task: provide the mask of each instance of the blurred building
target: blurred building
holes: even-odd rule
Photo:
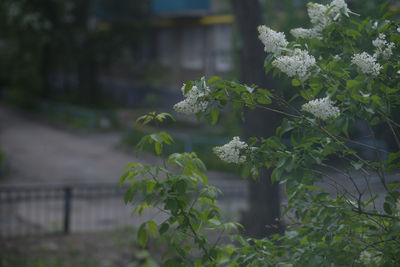
[[[175,88],[188,80],[194,79],[202,76],[223,75],[230,73],[233,69],[233,18],[228,0],[152,0],[151,8],[153,16],[152,28],[154,32],[151,42],[154,46],[149,55],[170,73],[170,86]]]
[[[80,32],[74,36],[76,51],[83,51],[82,55],[89,55],[84,63],[88,66],[87,73],[92,73],[96,88],[119,103],[129,107],[156,105],[164,105],[168,107],[180,97],[180,88],[183,82],[204,76],[209,77],[214,75],[227,76],[234,72],[233,17],[229,0],[146,0],[134,2],[127,0],[115,2],[104,0],[86,0],[92,3],[87,16],[84,20],[87,30],[83,39]],[[85,77],[79,69],[67,70],[62,63],[61,68],[51,71],[50,85],[51,89],[59,94],[71,95],[82,90],[78,77]],[[129,35],[142,34],[136,41],[129,40]],[[143,30],[139,30],[134,27],[138,24],[146,25]],[[140,3],[144,3],[146,11],[138,10],[142,7]],[[80,58],[73,54],[70,58]],[[150,8],[150,18],[147,17]]]

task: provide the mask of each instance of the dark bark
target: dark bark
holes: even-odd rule
[[[95,105],[100,91],[98,80],[98,70],[99,64],[96,58],[97,57],[96,53],[97,51],[95,45],[96,40],[92,38],[93,32],[92,34],[88,28],[88,23],[92,1],[93,0],[82,0],[76,1],[75,18],[75,41],[77,50],[78,60],[77,64],[79,93],[84,105],[93,106]]]
[[[273,88],[273,80],[265,74],[264,67],[264,59],[266,55],[263,49],[263,44],[259,41],[257,27],[262,24],[261,11],[258,0],[231,0],[242,43],[241,52],[241,80],[247,84],[254,84],[269,89]],[[242,222],[246,229],[248,235],[261,238],[274,233],[278,233],[282,231],[282,226],[277,220],[280,216],[279,186],[276,184],[272,184],[270,178],[271,170],[263,169],[258,180],[249,179],[249,210],[242,214]],[[255,110],[247,110],[245,113],[245,122],[243,126],[243,133],[246,138],[254,136],[259,137],[267,137],[275,134],[275,130],[281,120],[278,114],[257,109]]]

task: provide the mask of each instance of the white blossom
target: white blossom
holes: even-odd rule
[[[373,56],[376,58],[377,58],[380,56],[385,60],[389,59],[392,54],[392,50],[395,45],[393,42],[388,43],[385,39],[387,39],[386,38],[385,34],[380,33],[377,39],[373,40],[372,43],[376,48],[375,52]]]
[[[330,17],[329,17],[325,15],[326,12],[328,7],[325,5],[314,3],[309,2],[307,5],[307,11],[310,18],[311,23],[314,24],[323,24],[327,26],[331,23]]]
[[[216,155],[222,160],[229,163],[242,163],[246,160],[246,156],[241,154],[242,151],[248,148],[248,146],[245,142],[241,141],[239,137],[233,137],[233,139],[228,143],[222,146],[216,147],[215,146],[213,150]]]
[[[310,69],[316,64],[316,60],[313,56],[308,54],[308,51],[296,48],[293,53],[293,54],[285,56],[280,56],[275,59],[272,63],[272,65],[278,68],[285,73],[290,77],[297,76],[301,81],[305,81],[309,77],[310,73]]]
[[[329,12],[330,15],[334,17],[334,18],[339,16],[342,11],[347,17],[350,10],[349,10],[347,5],[345,1],[343,0],[334,0],[330,3],[329,7],[332,7]]]
[[[338,107],[333,106],[334,102],[329,99],[329,97],[324,97],[326,98],[323,98],[312,100],[307,103],[302,105],[302,110],[308,112],[312,114],[316,117],[325,120],[331,117],[335,118],[339,116],[340,115],[340,111]]]
[[[340,60],[341,58],[337,53],[333,58],[334,61],[336,62]]]
[[[381,256],[377,255],[373,255],[373,254],[365,250],[361,252],[360,255],[359,260],[360,258],[361,263],[365,264],[367,266],[375,266],[381,264],[382,260]]]
[[[280,55],[283,47],[284,49],[288,44],[284,33],[282,32],[277,32],[264,25],[262,25],[258,27],[259,34],[259,38],[262,42],[264,44],[265,48],[264,47],[265,52],[272,53],[276,56]]]
[[[305,38],[303,39],[310,38],[314,38],[321,39],[322,37],[321,32],[317,30],[319,29],[313,28],[309,29],[299,28],[294,28],[296,29],[292,29],[290,32],[296,39],[299,38]]]
[[[398,27],[397,30],[400,34],[400,27]]]
[[[378,21],[374,21],[374,23],[372,25],[372,29],[377,30],[378,26]]]
[[[316,3],[308,3],[307,6],[308,15],[309,15],[311,23],[313,24],[313,28],[318,32],[322,32],[322,30],[329,26],[333,21],[332,17],[326,14],[328,7],[328,6]]]
[[[185,83],[181,89],[183,94],[185,98],[184,100],[174,105],[174,109],[178,112],[190,115],[195,114],[200,111],[203,112],[207,109],[208,103],[208,101],[204,98],[208,96],[209,92],[209,90],[207,86],[205,90],[202,90],[198,88],[194,85],[186,94],[184,93]]]
[[[313,29],[317,32],[322,32],[322,30],[329,26],[332,22],[340,19],[341,13],[347,16],[350,11],[345,1],[343,0],[334,0],[328,5],[324,5],[316,3],[308,3],[307,6],[308,15],[309,15],[311,23],[314,25]]]
[[[351,62],[356,65],[357,65],[360,70],[365,74],[369,74],[375,76],[377,76],[382,68],[380,64],[376,62],[376,58],[372,56],[365,52],[362,53],[353,55]]]

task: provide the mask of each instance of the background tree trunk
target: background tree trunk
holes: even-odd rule
[[[258,0],[231,0],[242,43],[241,50],[241,81],[248,84],[254,84],[269,89],[273,88],[273,80],[265,74],[264,67],[264,59],[266,55],[263,49],[263,44],[259,41],[257,27],[262,24],[261,9]],[[277,220],[280,216],[280,210],[279,187],[277,184],[272,184],[270,178],[271,170],[263,169],[258,180],[248,179],[249,192],[249,210],[242,214],[242,223],[246,228],[247,234],[254,237],[263,237],[282,231],[282,226]],[[281,117],[274,113],[263,110],[256,109],[245,111],[245,122],[243,126],[243,133],[246,138],[253,136],[262,137],[268,137],[275,134],[275,129],[278,125]]]

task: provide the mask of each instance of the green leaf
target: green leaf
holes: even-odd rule
[[[162,143],[163,139],[162,135],[160,134],[162,133],[156,133],[148,135],[150,136],[150,138],[159,143]]]
[[[187,186],[187,182],[184,180],[180,180],[175,184],[176,190],[180,195],[183,195],[186,191]]]
[[[148,229],[149,227],[151,234],[152,232],[153,237],[156,237],[157,233],[157,225],[154,221],[150,220],[152,221],[148,221],[147,223]]]
[[[245,164],[242,169],[241,174],[241,175],[243,178],[247,178],[249,175],[251,171],[252,166],[249,164]]]
[[[121,187],[129,176],[130,176],[131,172],[132,171],[128,171],[126,172],[121,176],[120,181],[120,185]]]
[[[161,155],[162,151],[162,144],[158,142],[155,142],[155,151],[157,155]]]
[[[124,196],[124,200],[125,204],[126,204],[132,201],[137,192],[137,188],[132,185],[132,187],[131,185],[125,193]]]
[[[385,202],[383,206],[385,212],[390,215],[392,214],[392,211],[389,203]]]
[[[218,119],[219,112],[217,108],[213,108],[213,110],[212,108],[210,112],[211,114],[211,124],[214,125],[217,123]]]
[[[186,83],[184,89],[184,95],[186,95],[189,90],[193,87],[194,83],[193,81],[190,81]]]
[[[388,185],[388,187],[390,190],[394,190],[400,183],[400,181],[396,181]]]
[[[163,265],[165,267],[181,267],[185,266],[184,264],[175,259],[170,259],[166,261]]]
[[[163,235],[169,228],[169,224],[165,222],[161,224],[158,231],[160,235]]]
[[[165,205],[165,209],[170,210],[171,210],[172,215],[173,214],[177,213],[178,209],[178,203],[176,199],[170,198],[166,201]]]
[[[355,89],[360,89],[362,87],[362,83],[356,80],[347,80],[346,85],[346,89],[350,89],[348,90]]]
[[[141,246],[144,248],[145,247],[147,243],[148,235],[147,231],[145,227],[145,224],[142,224],[139,229],[137,235],[137,237]]]
[[[214,76],[210,78],[207,83],[210,84],[211,84],[217,81],[221,80],[221,78],[217,76]]]
[[[268,104],[272,103],[272,100],[266,95],[259,95],[257,98],[257,102],[261,104]]]
[[[213,225],[216,226],[221,225],[221,222],[219,220],[215,219],[209,219],[208,222]]]
[[[292,79],[292,86],[296,87],[301,86],[301,83],[298,79],[294,78],[296,79]]]
[[[362,35],[357,31],[353,29],[347,29],[346,32],[346,34],[354,39],[355,39],[360,36]]]

